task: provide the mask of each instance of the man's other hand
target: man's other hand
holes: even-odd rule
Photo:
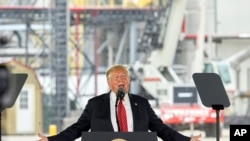
[[[192,136],[190,141],[200,141],[201,135],[202,134],[198,134],[200,135]]]
[[[48,138],[44,135],[40,133],[38,133],[38,135],[40,138],[40,139],[36,141],[48,141]]]

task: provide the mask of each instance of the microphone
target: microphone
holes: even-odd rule
[[[119,100],[123,99],[125,95],[125,92],[123,88],[122,87],[118,87],[120,88],[117,90],[117,96]]]
[[[116,101],[115,105],[117,108],[118,101],[123,99],[125,95],[125,93],[124,88],[120,87],[119,88],[116,93]]]

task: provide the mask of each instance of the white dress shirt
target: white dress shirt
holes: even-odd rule
[[[132,132],[133,130],[133,123],[132,112],[129,98],[127,92],[124,97],[123,103],[125,107],[126,111],[127,121],[128,128],[128,132]],[[111,120],[113,127],[114,131],[118,131],[118,128],[116,118],[115,101],[116,103],[116,94],[112,92],[110,94],[110,106],[111,116]]]

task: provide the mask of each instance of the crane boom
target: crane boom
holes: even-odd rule
[[[163,41],[163,47],[159,49],[152,51],[149,61],[153,65],[157,67],[162,66],[171,66],[173,63],[174,58],[176,53],[177,45],[181,29],[181,26],[183,19],[186,6],[187,0],[173,0],[170,10],[170,14],[168,19],[165,20],[167,20],[166,25],[162,25],[164,30],[163,29],[164,34]]]

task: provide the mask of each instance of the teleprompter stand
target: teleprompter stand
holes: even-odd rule
[[[220,123],[219,116],[220,110],[223,110],[225,106],[226,107],[230,107],[230,103],[223,84],[221,79],[219,75],[215,73],[194,73],[192,76],[201,100],[204,106],[209,107],[210,107],[216,111],[216,140],[219,141],[220,133]]]
[[[8,86],[2,95],[0,101],[0,141],[1,141],[2,132],[1,129],[2,111],[6,108],[9,108],[13,106],[22,88],[23,87],[28,76],[28,74],[24,73],[20,73],[18,74],[10,74],[9,79],[10,80],[8,84]],[[2,82],[0,82],[0,83],[4,83]]]

